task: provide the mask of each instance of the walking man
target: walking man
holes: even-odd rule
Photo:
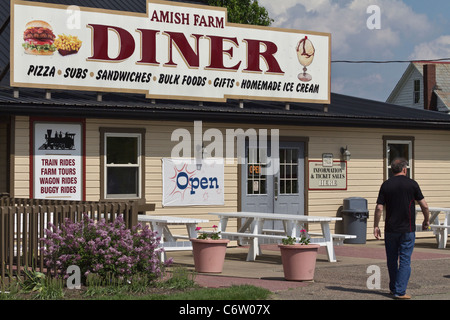
[[[415,240],[416,217],[415,212],[415,201],[417,201],[422,210],[424,218],[422,225],[422,230],[427,230],[429,226],[429,212],[428,205],[417,182],[407,177],[407,168],[408,162],[404,159],[395,159],[391,164],[391,170],[394,175],[383,183],[380,188],[374,218],[374,235],[378,240],[382,239],[379,224],[384,208],[386,209],[385,226],[385,247],[387,259],[387,264],[390,282],[389,285],[390,290],[396,299],[409,299],[412,297],[406,294],[406,290],[411,272],[411,256],[413,251]]]

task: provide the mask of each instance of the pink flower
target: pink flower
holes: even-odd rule
[[[219,227],[217,225],[213,225],[213,226],[211,227],[215,229]]]
[[[196,226],[195,231],[199,231],[203,228],[200,227],[197,227]]]

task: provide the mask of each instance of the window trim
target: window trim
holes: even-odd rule
[[[145,150],[145,136],[146,130],[138,128],[107,128],[103,127],[99,129],[100,133],[100,199],[109,201],[120,200],[137,200],[141,203],[145,203]],[[106,139],[111,136],[122,137],[138,137],[138,166],[139,175],[138,179],[140,182],[138,186],[138,196],[132,195],[123,195],[109,196],[106,194],[107,190],[106,185],[106,170],[108,166],[106,163]],[[137,167],[134,164],[128,166]],[[126,166],[122,164],[121,167]]]
[[[298,169],[299,163],[298,161],[296,163],[290,162],[291,163],[284,162],[286,163],[281,163],[281,150],[295,150],[297,151],[297,155],[296,160],[298,160],[299,155],[299,147],[294,147],[288,146],[290,147],[280,147],[280,159],[279,163],[280,167],[280,170],[278,174],[279,178],[279,195],[288,195],[290,196],[295,195],[299,195],[300,189],[299,182],[300,184],[299,177],[298,173],[296,178],[292,178],[292,169],[295,165],[297,168],[297,173],[299,169],[299,167]],[[285,171],[287,166],[289,166],[291,170],[291,177],[289,178],[286,177],[282,178],[281,173],[281,165],[285,165]],[[290,181],[291,187],[292,189],[292,183],[294,180],[297,181],[296,190],[296,192],[292,192],[288,193],[286,191],[287,184],[286,186],[287,181]],[[284,180],[285,182],[285,188],[284,193],[282,193],[281,186],[281,181]],[[286,170],[285,173],[286,175]]]
[[[413,80],[413,103],[416,104],[420,104],[421,102],[421,79],[419,78],[417,78]],[[417,80],[419,83],[419,87],[418,92],[415,87]],[[416,92],[418,95],[418,100],[416,103]]]
[[[248,167],[256,165],[260,167],[260,169],[267,166],[267,160],[268,158],[266,149],[265,159],[260,159],[259,146],[255,148],[250,148],[250,146],[246,145],[246,162],[245,166],[246,176],[246,196],[267,196],[268,186],[267,175],[263,175],[260,172],[257,176],[253,173],[251,177],[249,175]],[[254,182],[255,181],[259,181],[259,189],[258,193],[248,193],[249,185],[250,181]],[[250,162],[250,154],[251,150],[254,150],[256,158],[255,161],[257,162]],[[266,193],[261,193],[263,182],[265,189]]]
[[[414,165],[415,163],[415,156],[414,147],[415,137],[409,136],[411,137],[399,136],[383,136],[383,160],[384,164],[383,169],[383,174],[384,180],[387,180],[389,177],[390,164],[387,156],[388,151],[387,149],[389,144],[407,144],[410,146],[409,151],[409,158],[408,162],[411,175],[411,178],[414,179],[415,173]]]

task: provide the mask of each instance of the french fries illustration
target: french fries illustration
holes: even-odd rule
[[[62,34],[57,36],[59,37],[54,41],[54,44],[58,50],[59,53],[63,56],[64,56],[77,53],[81,47],[82,43],[83,42],[77,38],[79,37],[75,36]]]

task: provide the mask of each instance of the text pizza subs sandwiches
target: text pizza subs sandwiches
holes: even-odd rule
[[[52,55],[56,49],[53,43],[56,37],[53,33],[53,29],[47,22],[40,20],[35,20],[27,23],[25,32],[23,37],[25,42],[23,46],[27,54],[38,55]]]

